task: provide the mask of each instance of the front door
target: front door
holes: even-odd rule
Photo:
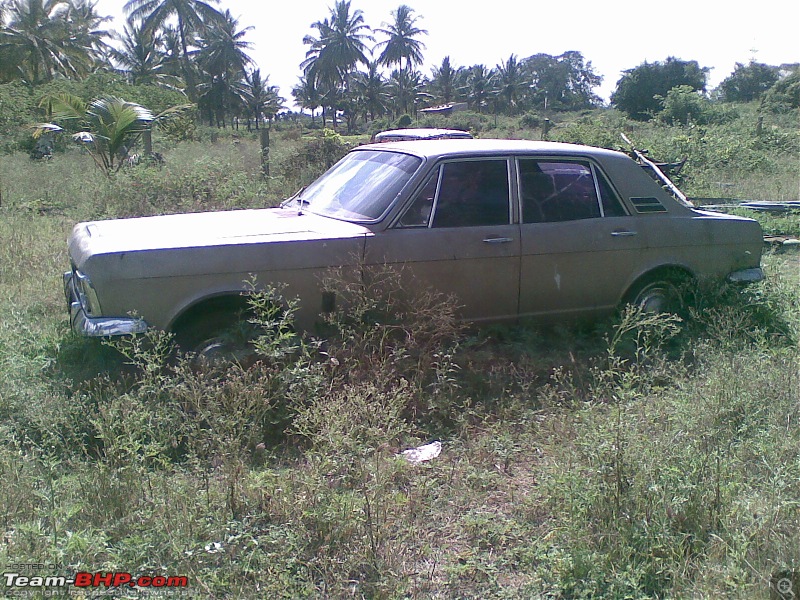
[[[403,285],[428,288],[453,296],[460,307],[459,316],[472,321],[497,320],[515,318],[518,310],[519,291],[520,227],[513,222],[509,161],[503,158],[446,161],[434,169],[426,183],[394,226],[366,240],[366,264],[386,264],[398,267],[402,274]]]

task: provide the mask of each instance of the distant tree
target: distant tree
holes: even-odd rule
[[[457,93],[458,83],[457,79],[458,75],[458,71],[451,66],[450,57],[446,56],[442,61],[440,67],[432,69],[432,76],[429,84],[429,88],[436,102],[447,104],[451,103],[456,97]]]
[[[357,72],[353,74],[351,89],[358,99],[357,105],[363,110],[365,119],[373,120],[378,116],[387,112],[390,95],[389,88],[386,81],[379,71],[377,61],[370,61],[367,67],[367,72]]]
[[[658,116],[660,120],[669,123],[688,124],[692,122],[702,124],[710,122],[714,117],[713,103],[701,93],[688,86],[683,85],[675,87],[668,91],[665,97],[657,96],[663,107]]]
[[[390,97],[393,102],[393,106],[395,114],[406,112],[415,112],[420,105],[431,97],[424,90],[424,80],[421,74],[417,71],[409,71],[394,70],[389,77],[387,87]]]
[[[493,92],[495,91],[493,74],[482,64],[471,66],[467,78],[467,93],[469,101],[473,109],[482,112],[482,108]]]
[[[708,68],[701,68],[696,61],[683,61],[670,56],[665,62],[644,63],[632,69],[625,71],[611,97],[611,103],[635,120],[647,120],[657,114],[663,106],[657,96],[665,97],[672,88],[679,86],[688,86],[694,90],[705,92]]]
[[[496,72],[496,80],[498,96],[503,99],[510,114],[513,114],[516,108],[518,100],[529,87],[529,83],[517,59],[516,55],[512,54],[505,62],[497,65]]]
[[[271,120],[283,106],[285,99],[280,96],[278,86],[269,86],[269,76],[262,78],[260,69],[255,69],[244,74],[244,84],[243,88],[245,105],[247,110],[248,130],[250,126],[250,118],[255,119],[255,128],[259,130],[259,122],[262,115],[271,121]]]
[[[168,73],[167,56],[162,48],[163,40],[160,34],[147,34],[143,32],[141,25],[129,19],[123,30],[123,34],[115,33],[113,37],[121,43],[120,48],[109,48],[109,55],[113,62],[124,70],[130,82],[135,85],[142,84],[151,84],[175,89],[180,85],[181,81],[177,76]]]
[[[245,67],[253,62],[246,52],[253,45],[244,39],[245,35],[254,28],[249,27],[239,30],[237,21],[227,9],[221,19],[215,20],[205,28],[203,37],[197,39],[199,49],[196,53],[196,60],[205,80],[197,86],[198,92],[203,92],[199,98],[199,104],[209,115],[214,114],[218,124],[224,124],[227,118],[246,106],[247,84],[245,77]]]
[[[32,85],[48,81],[58,76],[82,78],[90,74],[101,60],[106,32],[97,29],[98,25],[110,18],[96,15],[93,5],[80,0],[76,2],[60,0],[7,0],[3,5],[5,16],[0,29],[0,78],[7,81],[22,79]]]
[[[296,104],[303,109],[307,109],[311,112],[312,124],[314,121],[314,111],[321,106],[322,96],[316,82],[315,77],[307,77],[305,76],[300,78],[299,83],[294,86],[291,92]]]
[[[720,83],[718,90],[721,100],[729,102],[748,102],[759,98],[779,80],[779,68],[752,61],[747,66],[737,62],[733,73]]]
[[[357,64],[368,64],[366,41],[374,41],[366,24],[361,10],[355,10],[350,13],[350,0],[337,0],[331,9],[329,17],[310,26],[318,32],[318,36],[306,35],[302,42],[310,48],[306,53],[306,58],[301,65],[306,79],[313,79],[316,86],[321,92],[324,104],[335,109],[339,100],[343,97],[349,74],[356,69]]]
[[[765,105],[777,112],[782,112],[794,109],[800,108],[800,66],[796,65],[788,65],[789,74],[776,82],[765,95],[764,100]]]
[[[593,90],[602,83],[602,78],[594,72],[591,62],[586,63],[581,53],[576,51],[569,51],[557,56],[542,54],[533,55],[521,61],[521,65],[530,86],[527,96],[527,104],[529,108],[536,107],[565,110],[574,110],[598,105],[600,100]]]
[[[180,44],[180,61],[183,79],[187,84],[187,92],[191,100],[196,100],[195,89],[196,85],[195,76],[196,72],[191,63],[189,47],[194,45],[194,35],[203,32],[208,24],[212,22],[222,20],[222,14],[211,5],[219,2],[219,0],[209,0],[205,2],[198,0],[129,0],[124,6],[125,13],[134,19],[142,22],[144,31],[153,33],[167,26],[168,22],[173,18],[177,19],[177,33]]]
[[[405,60],[405,70],[409,72],[417,65],[423,62],[422,51],[426,46],[416,38],[421,35],[427,35],[427,31],[414,26],[420,17],[413,17],[413,11],[408,5],[402,5],[391,13],[394,18],[393,23],[383,23],[384,27],[374,30],[389,37],[388,39],[378,43],[375,48],[384,47],[378,59],[379,63],[390,67],[396,63],[403,72],[403,60]]]

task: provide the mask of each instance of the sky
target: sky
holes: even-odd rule
[[[604,82],[596,92],[607,101],[623,71],[646,62],[664,61],[668,57],[698,61],[701,67],[709,67],[708,89],[713,89],[734,70],[736,62],[746,64],[752,60],[771,65],[800,62],[800,0],[763,0],[745,3],[713,0],[664,0],[660,2],[634,2],[630,0],[573,0],[569,1],[505,0],[455,2],[442,0],[351,0],[351,10],[362,9],[366,24],[376,29],[391,21],[391,13],[405,2],[419,19],[415,25],[429,33],[419,39],[426,45],[421,72],[428,77],[447,55],[454,67],[468,67],[478,63],[493,68],[514,53],[519,60],[539,52],[556,56],[568,51],[579,51]],[[245,38],[253,44],[249,54],[271,85],[279,85],[281,95],[291,104],[291,89],[298,81],[307,48],[301,41],[306,34],[317,34],[310,25],[327,17],[335,0],[295,0],[280,3],[263,0],[221,0],[216,6],[238,18],[240,28],[254,27]],[[125,0],[97,0],[97,13],[116,17],[107,27],[122,31]]]

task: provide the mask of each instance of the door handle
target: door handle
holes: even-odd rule
[[[494,237],[492,238],[487,238],[483,239],[484,243],[494,244],[509,243],[514,239],[506,237]]]
[[[629,237],[636,236],[638,232],[634,231],[622,230],[624,231],[615,231],[611,232],[611,236],[616,237]]]

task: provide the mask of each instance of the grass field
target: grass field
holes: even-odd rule
[[[126,170],[107,179],[77,150],[38,164],[19,153],[0,158],[0,566],[45,563],[47,575],[118,571],[151,576],[187,576],[185,596],[200,598],[767,598],[782,579],[800,587],[800,255],[770,252],[763,259],[767,280],[744,291],[701,290],[691,320],[628,313],[591,326],[540,328],[533,324],[466,331],[432,298],[419,299],[425,309],[404,323],[410,335],[401,343],[381,324],[367,327],[344,318],[322,354],[312,343],[297,339],[294,350],[245,370],[211,373],[169,360],[163,335],[114,344],[76,338],[69,332],[60,276],[68,266],[65,239],[76,221],[109,217],[273,205],[306,182],[351,140],[309,141],[295,131],[274,131],[271,180],[262,181],[256,139],[243,133],[176,144],[160,141],[167,165]],[[634,134],[666,161],[692,152],[684,178],[688,195],[775,200],[798,199],[796,115],[768,123],[769,139],[752,139],[748,106],[741,119],[714,130],[639,124]],[[563,139],[596,143],[618,136],[624,125],[611,113],[563,120],[554,132]],[[440,439],[443,453],[435,460],[416,467],[396,457],[397,451]],[[474,116],[483,136],[538,136],[515,121],[502,121],[495,130],[490,117]],[[764,227],[797,234],[797,218],[770,217]],[[98,598],[106,593],[73,590],[73,597]],[[123,587],[109,597],[142,597]]]

